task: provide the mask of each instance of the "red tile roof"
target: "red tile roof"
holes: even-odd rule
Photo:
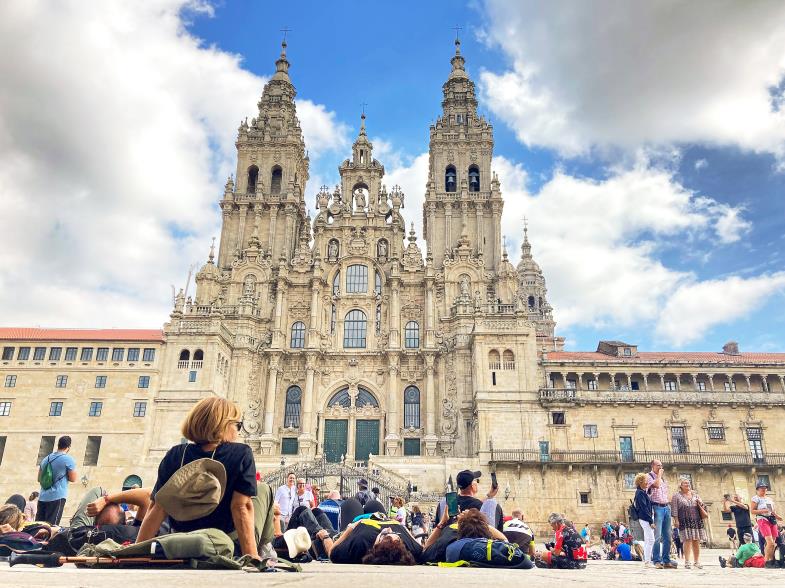
[[[4,328],[0,327],[0,340],[37,341],[127,341],[150,342],[163,342],[163,331],[159,329],[78,329],[56,328],[18,328],[14,327]]]
[[[707,363],[730,364],[785,364],[785,353],[742,353],[734,355],[712,352],[638,352],[637,356],[632,357],[612,356],[597,352],[561,352],[547,352],[547,362],[569,362],[573,361],[582,362],[641,363],[652,363],[656,362],[669,363]]]

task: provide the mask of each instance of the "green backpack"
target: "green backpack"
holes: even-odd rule
[[[48,490],[52,488],[59,479],[55,481],[54,472],[51,463],[59,457],[58,456],[53,459],[47,459],[45,464],[42,463],[39,469],[38,482],[43,490]]]

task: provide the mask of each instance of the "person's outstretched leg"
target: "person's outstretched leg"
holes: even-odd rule
[[[254,525],[255,537],[259,550],[263,546],[272,541],[274,533],[273,524],[273,494],[269,485],[264,482],[257,483],[257,495],[251,499],[254,507]]]

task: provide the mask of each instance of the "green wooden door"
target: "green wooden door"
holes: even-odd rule
[[[346,454],[347,449],[348,427],[348,420],[329,419],[325,420],[324,439],[324,453],[326,461],[332,463],[339,463],[341,460],[341,456]]]
[[[379,420],[356,420],[356,426],[355,449],[355,460],[360,461],[367,461],[370,454],[379,455]]]

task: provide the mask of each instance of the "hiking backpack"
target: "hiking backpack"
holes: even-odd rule
[[[59,455],[52,459],[50,455],[46,460],[46,463],[39,466],[38,482],[43,490],[49,490],[62,478],[54,479],[54,472],[51,463],[60,457]]]

